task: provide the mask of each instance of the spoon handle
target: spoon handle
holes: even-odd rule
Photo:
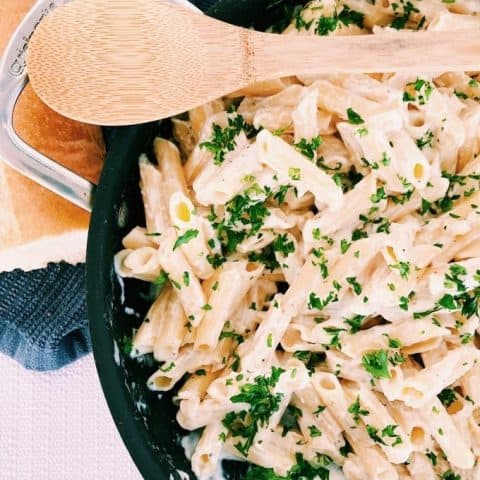
[[[441,32],[400,32],[392,34],[376,35],[320,37],[304,36],[281,36],[270,34],[251,32],[249,40],[250,44],[246,51],[251,77],[259,80],[297,74],[311,74],[357,72],[365,73],[419,71],[480,71],[480,31],[471,31]]]

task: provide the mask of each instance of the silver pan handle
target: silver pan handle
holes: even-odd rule
[[[39,22],[52,10],[58,6],[64,4],[66,0],[39,0],[21,23],[10,40],[0,63],[0,158],[13,168],[34,181],[86,210],[90,210],[93,192],[95,187],[92,183],[40,153],[25,143],[17,134],[13,126],[13,115],[15,104],[27,81],[27,76],[25,62],[25,55],[29,40]]]
[[[26,16],[15,32],[8,44],[0,63],[0,159],[16,170],[32,180],[87,211],[91,210],[95,185],[77,174],[37,151],[24,142],[16,133],[13,124],[13,114],[16,103],[29,78],[26,71],[25,56],[29,40],[39,22],[55,8],[68,2],[68,0],[39,0]],[[199,11],[198,9],[186,0],[168,0],[181,5]]]

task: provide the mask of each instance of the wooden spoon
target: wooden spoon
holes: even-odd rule
[[[29,44],[27,59],[29,77],[36,92],[51,108],[68,117],[93,124],[118,125],[141,123],[177,114],[258,81],[296,74],[316,74],[330,72],[457,71],[480,70],[480,31],[430,32],[402,32],[380,35],[318,37],[294,35],[284,36],[257,32],[236,27],[159,0],[75,0],[49,14],[37,28]]]

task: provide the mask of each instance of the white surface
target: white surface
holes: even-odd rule
[[[96,372],[92,356],[85,357],[72,365],[55,372],[43,373],[27,371],[7,357],[0,354],[0,480],[137,480],[141,478],[118,434],[103,396]]]

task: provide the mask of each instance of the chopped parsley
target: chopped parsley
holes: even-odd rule
[[[176,365],[174,362],[172,362],[168,365],[164,364],[158,369],[162,372],[167,373],[174,369]]]
[[[349,454],[354,452],[348,440],[345,440],[345,445],[339,449],[339,453],[344,457],[348,457]]]
[[[238,372],[239,371],[241,362],[240,357],[236,351],[236,349],[232,354],[231,358],[233,358],[233,362],[231,363],[231,367],[234,372]]]
[[[315,28],[315,32],[317,35],[324,36],[328,35],[336,30],[338,25],[338,17],[327,17],[322,15],[318,20]]]
[[[430,460],[433,466],[436,466],[437,464],[437,456],[435,453],[428,450],[425,453],[425,454]]]
[[[342,239],[340,243],[341,253],[344,254],[346,253],[352,244],[352,243],[347,241],[346,239]]]
[[[363,238],[368,238],[368,233],[365,231],[361,229],[355,229],[354,231],[353,229],[352,236],[351,235],[352,242],[357,241]]]
[[[386,218],[380,217],[380,222],[378,225],[376,232],[379,233],[384,233],[389,234],[390,232],[391,222]],[[374,221],[373,223],[375,224],[378,222]]]
[[[440,480],[462,480],[460,475],[459,474],[455,474],[452,470],[449,469],[449,470],[445,472],[441,475]]]
[[[289,190],[292,189],[296,197],[297,193],[297,192],[296,188],[291,185],[281,185],[279,188],[278,192],[274,194],[273,198],[280,204],[284,203],[285,201],[286,196]]]
[[[391,438],[393,439],[393,443],[391,445],[392,447],[396,447],[395,446],[403,443],[401,436],[399,434],[395,433],[395,431],[398,427],[398,425],[394,425],[390,424],[385,427],[382,431],[382,437],[386,437]]]
[[[437,302],[439,306],[444,308],[448,310],[456,310],[460,307],[456,299],[453,295],[449,294],[445,294],[440,298],[438,302]]]
[[[301,169],[297,167],[290,167],[288,170],[288,174],[289,178],[295,181],[299,181],[301,178]]]
[[[358,282],[356,278],[357,277],[347,277],[346,280],[351,286],[353,290],[356,295],[360,295],[362,292],[362,288],[360,284]]]
[[[390,446],[394,447],[395,446],[403,443],[402,439],[401,439],[400,435],[396,434],[395,431],[398,427],[398,425],[393,425],[391,424],[382,429],[380,437],[379,433],[379,429],[371,425],[366,424],[366,428],[367,432],[370,438],[375,442],[383,445],[388,446],[384,439],[384,437],[394,439]]]
[[[419,214],[423,216],[424,215],[428,213],[435,213],[435,211],[432,212],[432,203],[423,198],[422,197],[421,207],[418,211]]]
[[[390,264],[388,268],[398,270],[400,275],[402,279],[408,279],[408,278],[410,274],[411,266],[409,262],[401,261],[399,263],[391,265]]]
[[[336,30],[339,25],[349,26],[353,24],[358,26],[359,28],[363,28],[364,14],[360,12],[351,9],[346,5],[345,5],[340,13],[335,12],[333,17],[321,16],[318,20],[315,29],[315,33],[322,36],[328,35]]]
[[[391,195],[390,194],[389,199],[391,199],[393,203],[403,205],[408,201],[409,201],[414,191],[413,185],[412,187],[410,184],[406,191],[401,194],[397,195]]]
[[[322,436],[322,432],[314,425],[312,425],[308,427],[310,434],[311,437],[314,438]]]
[[[339,350],[341,350],[341,344],[339,340],[339,334],[344,331],[345,331],[345,329],[336,327],[323,327],[324,331],[332,337],[330,341],[329,346],[331,346]]]
[[[349,123],[354,125],[358,125],[363,124],[365,123],[363,118],[356,112],[350,107],[347,110],[347,114]]]
[[[271,214],[265,205],[264,201],[251,198],[246,192],[242,195],[238,195],[231,199],[225,206],[225,218],[219,222],[216,216],[209,217],[212,225],[217,231],[218,236],[225,254],[230,254],[235,252],[238,244],[247,238],[252,236],[259,232],[264,223],[266,217]]]
[[[389,348],[391,348],[396,349],[401,348],[402,345],[400,340],[396,338],[388,337],[388,344]]]
[[[164,271],[162,271],[159,275],[153,282],[153,284],[158,286],[161,288],[163,288],[168,280],[169,280],[169,275]]]
[[[398,30],[406,28],[407,23],[411,20],[412,13],[419,13],[419,9],[409,0],[400,0],[400,4],[396,2],[391,4],[393,10],[395,15],[393,20],[390,26],[393,28]],[[400,6],[403,9],[400,12]],[[417,28],[421,27],[420,23]]]
[[[287,433],[292,430],[298,432],[300,431],[298,420],[300,418],[303,416],[302,410],[291,404],[289,404],[286,409],[280,421],[280,425],[283,427],[282,436],[286,436]]]
[[[280,267],[280,263],[277,261],[274,250],[273,244],[270,244],[262,250],[258,251],[250,252],[247,259],[251,262],[259,262],[263,264],[268,270],[273,271]]]
[[[383,445],[387,445],[384,441],[379,435],[379,431],[378,428],[374,427],[371,425],[367,424],[366,427],[367,433],[372,440],[376,443],[382,444]]]
[[[359,27],[359,28],[363,28],[364,20],[364,14],[360,12],[351,9],[346,5],[344,5],[342,11],[338,14],[338,18],[341,23],[346,26],[353,24]]]
[[[316,163],[317,167],[321,168],[322,170],[329,171],[336,171],[334,172],[341,170],[342,166],[342,162],[337,162],[335,166],[332,167],[327,165],[323,156],[322,156],[317,159]]]
[[[391,378],[388,366],[389,362],[387,350],[382,349],[368,353],[362,356],[362,365],[365,370],[371,374],[374,379],[387,378]]]
[[[419,105],[425,105],[428,101],[432,93],[434,88],[432,84],[428,81],[423,79],[417,78],[416,82],[411,82],[407,84],[403,95],[403,102],[418,102]]]
[[[352,166],[348,172],[337,172],[332,175],[332,180],[341,188],[344,193],[354,188],[354,186],[362,180],[363,176],[362,174],[356,171],[355,167]]]
[[[419,149],[422,150],[426,147],[432,148],[433,146],[434,136],[433,132],[429,129],[429,131],[428,129],[422,138],[416,139],[416,144]]]
[[[221,255],[222,254],[216,253],[213,255],[210,254],[206,256],[208,263],[215,269],[217,269],[221,267],[226,260],[226,258]]]
[[[464,92],[459,91],[456,89],[454,89],[454,93],[457,97],[457,98],[465,100],[469,98],[467,94]]]
[[[449,180],[449,186],[444,197],[434,202],[433,204],[429,205],[429,213],[434,215],[440,212],[449,212],[454,207],[454,202],[460,199],[462,196],[453,192],[455,185],[466,186],[468,180],[473,180],[477,181],[480,180],[480,175],[475,173],[466,175],[451,174],[445,171],[442,171],[442,177]],[[464,192],[463,196],[469,197],[478,187],[470,189]],[[422,211],[426,210],[427,204],[422,203]]]
[[[327,278],[329,274],[328,265],[328,261],[325,256],[323,248],[316,248],[312,250],[312,253],[317,260],[313,260],[312,263],[314,266],[318,266],[320,269],[321,275],[323,279]]]
[[[395,352],[392,356],[388,357],[390,362],[393,366],[405,363],[405,357],[401,354],[399,352]]]
[[[399,306],[399,308],[405,311],[408,311],[411,295],[407,296],[400,296],[399,301],[400,301]]]
[[[237,114],[236,116],[228,118],[228,125],[224,128],[214,123],[212,127],[212,134],[209,140],[200,144],[200,148],[205,148],[213,154],[214,164],[216,165],[220,165],[224,162],[226,153],[233,151],[237,145],[236,139],[243,130],[249,139],[254,136],[259,132],[253,126],[245,122],[245,120],[242,116]]]
[[[316,365],[324,362],[326,357],[324,352],[314,352],[302,351],[298,351],[293,354],[294,358],[296,358],[303,362],[306,366],[310,373],[314,373]]]
[[[361,409],[359,396],[357,396],[356,400],[348,407],[348,411],[352,416],[352,417],[357,425],[360,421],[361,416],[368,416],[370,412],[367,410]]]
[[[327,460],[331,463],[331,459],[325,455],[322,455],[321,460],[315,461],[315,466],[313,466],[305,460],[302,454],[298,453],[296,455],[296,464],[290,470],[285,477],[281,476],[275,474],[272,468],[265,468],[251,465],[246,475],[243,480],[304,480],[308,479],[323,480],[329,480],[330,476],[330,471],[326,468]]]
[[[319,240],[321,239],[321,232],[319,228],[317,227],[312,230],[312,235],[313,239],[318,241]]]
[[[449,269],[449,272],[445,275],[445,279],[444,286],[447,288],[456,288],[457,292],[461,293],[466,291],[466,287],[463,280],[459,277],[466,276],[468,272],[467,272],[466,268],[461,265],[457,264],[452,264]]]
[[[254,382],[240,386],[240,393],[231,397],[230,400],[234,403],[244,403],[249,404],[249,409],[236,412],[229,412],[221,422],[233,437],[241,437],[245,440],[237,442],[234,446],[242,455],[247,456],[256,435],[259,429],[266,426],[271,416],[274,412],[278,411],[283,394],[279,393],[273,393],[272,390],[277,384],[281,375],[286,371],[281,368],[272,367],[272,372],[270,377],[260,376],[255,377]]]
[[[239,344],[242,344],[244,341],[244,337],[240,334],[234,331],[224,331],[226,330],[222,331],[219,337],[219,340],[226,339],[224,338],[229,338],[235,341]]]
[[[313,161],[315,156],[316,152],[321,145],[323,141],[322,137],[318,135],[309,141],[303,137],[299,142],[293,144],[294,147],[301,153],[308,158]]]
[[[438,397],[444,406],[447,408],[449,407],[456,401],[457,397],[455,390],[454,390],[450,388],[447,388],[443,390],[438,394]]]
[[[375,204],[380,202],[382,200],[387,198],[386,192],[384,187],[381,187],[377,189],[376,193],[371,195],[370,197],[370,201]]]
[[[475,336],[471,333],[470,333],[467,332],[460,335],[461,343],[462,344],[467,344],[473,341],[474,337]]]
[[[322,240],[326,242],[331,247],[334,243],[334,239],[326,235],[322,235],[320,229],[317,227],[312,229],[312,235],[313,239],[318,241]]]
[[[285,232],[285,234],[281,234],[276,237],[272,245],[273,251],[281,253],[285,257],[294,252],[295,252],[295,246],[293,240],[289,240],[288,236]]]
[[[251,465],[245,476],[242,480],[290,480],[291,477],[285,477],[275,474],[273,468],[266,468],[258,466]]]
[[[199,235],[199,231],[196,229],[188,229],[185,233],[179,236],[175,242],[173,248],[173,250],[175,250],[180,246],[189,242],[193,239],[194,239]]]
[[[314,292],[310,292],[309,297],[308,305],[308,309],[312,310],[316,309],[317,310],[322,310],[331,303],[338,301],[338,296],[332,291],[328,293],[327,298],[323,299],[319,298]]]
[[[303,29],[308,30],[313,22],[313,20],[307,21],[304,18],[302,14],[304,7],[301,5],[296,5],[294,8],[292,16],[292,20],[294,21],[295,27],[298,31],[302,30]]]
[[[322,405],[319,405],[315,411],[313,413],[314,415],[318,415],[322,413],[324,410],[325,412],[326,407]]]
[[[350,330],[349,333],[352,334],[356,333],[361,330],[362,323],[363,321],[366,317],[362,315],[354,315],[353,317],[349,318],[343,318],[344,322],[350,326]]]

